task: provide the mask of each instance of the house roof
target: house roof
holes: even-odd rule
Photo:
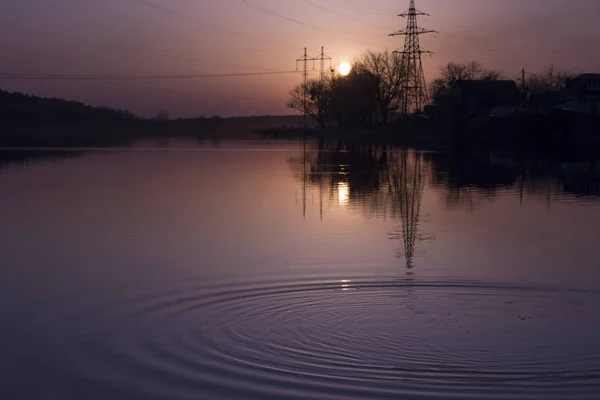
[[[600,80],[600,73],[585,73],[579,75],[572,79],[575,80],[581,78],[585,79],[586,80]]]
[[[481,102],[485,102],[491,105],[509,105],[518,103],[520,100],[522,95],[516,83],[511,80],[463,80],[456,83],[464,97],[476,99]]]
[[[574,97],[581,94],[585,87],[587,81],[594,80],[600,80],[600,74],[594,73],[584,73],[573,78],[569,80],[567,84],[565,89],[561,92],[562,97]]]

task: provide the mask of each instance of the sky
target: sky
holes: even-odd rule
[[[173,117],[260,115],[293,114],[286,106],[289,90],[302,80],[295,63],[307,46],[309,56],[318,56],[322,45],[335,67],[358,56],[365,51],[397,50],[403,47],[403,37],[388,37],[390,33],[404,29],[406,21],[396,15],[408,9],[409,0],[1,0],[0,8],[0,89],[68,99],[129,110],[141,116],[151,116],[164,108]],[[440,32],[421,36],[422,47],[435,53],[422,59],[428,82],[439,75],[440,67],[450,62],[478,61],[486,67],[502,71],[507,77],[517,79],[524,67],[528,73],[538,72],[551,65],[569,73],[600,72],[600,52],[596,49],[600,34],[600,2],[595,0],[416,0],[417,8],[432,15],[420,18],[419,26]],[[97,80],[14,80],[6,74],[109,76],[116,75],[146,79]],[[178,79],[156,79],[174,75]]]

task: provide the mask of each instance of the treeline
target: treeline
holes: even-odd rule
[[[369,51],[353,61],[351,71],[346,77],[334,72],[322,79],[309,80],[306,85],[302,84],[298,85],[291,90],[288,106],[310,116],[321,127],[380,124],[387,125],[402,107],[401,103],[403,96],[401,85],[406,76],[402,66],[402,55],[388,51],[380,52]],[[507,80],[501,72],[485,68],[477,61],[463,63],[450,63],[441,68],[439,78],[435,79],[428,88],[429,100],[432,105],[443,105],[448,103],[448,96],[459,82],[470,80]],[[524,85],[519,81],[523,101],[528,101],[552,92],[557,92],[565,88],[572,75],[557,71],[552,66],[540,73],[528,75]],[[415,110],[422,113],[425,110]]]
[[[444,103],[444,97],[461,81],[469,80],[472,81],[490,81],[507,79],[501,72],[494,70],[484,68],[478,61],[472,61],[465,63],[457,63],[451,62],[440,69],[440,76],[431,83],[429,90],[431,97],[432,104]],[[527,74],[525,81],[520,80],[518,83],[521,90],[524,101],[532,101],[539,97],[552,93],[557,93],[566,88],[569,82],[576,75],[556,70],[552,64],[540,72]]]
[[[96,107],[73,101],[55,98],[46,98],[25,94],[0,91],[0,147],[72,147],[128,145],[138,135],[142,134],[145,130],[143,121],[129,111],[111,109],[106,107]]]
[[[151,118],[139,117],[128,111],[87,105],[79,102],[55,98],[44,98],[27,94],[9,92],[0,90],[0,147],[77,147],[127,145],[139,139],[162,139],[172,137],[200,139],[228,138],[237,137],[248,138],[256,135],[255,131],[271,128],[296,126],[302,121],[300,116],[273,116],[222,118],[218,116],[191,118],[172,118],[166,110],[161,109]]]
[[[318,80],[311,80],[305,85],[301,84],[292,89],[290,93],[291,99],[288,106],[312,117],[320,127],[340,126],[370,124],[380,122],[386,124],[390,121],[390,114],[397,110],[401,99],[400,84],[403,75],[400,55],[386,51],[378,53],[369,51],[353,62],[351,72],[346,76],[342,76],[334,72],[330,75]]]
[[[117,110],[105,107],[95,107],[83,104],[78,102],[55,98],[44,98],[26,94],[0,91],[0,122],[7,123],[62,123],[66,122],[70,123],[87,122],[93,123],[102,122],[110,123],[139,120],[136,116],[130,112],[125,110]]]

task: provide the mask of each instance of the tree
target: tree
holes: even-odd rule
[[[463,64],[451,62],[441,68],[441,77],[433,81],[430,88],[434,102],[436,103],[443,102],[444,99],[457,82],[464,80],[499,80],[503,78],[503,73],[493,70],[488,70],[482,67],[480,63],[476,61],[473,61]]]
[[[502,73],[498,71],[492,70],[484,70],[480,73],[479,78],[481,80],[494,80],[492,81],[498,80],[502,80],[504,77]]]
[[[354,61],[352,71],[346,76],[333,74],[325,79],[309,81],[306,86],[298,85],[292,89],[288,106],[310,116],[322,127],[328,127],[333,120],[339,125],[372,123],[378,116],[384,124],[388,124],[390,112],[397,108],[401,99],[401,82],[403,77],[401,57],[394,53],[387,51],[378,53],[369,51],[365,53],[358,59]]]
[[[572,77],[572,75],[568,73],[556,70],[553,64],[551,65],[539,74],[534,74],[530,75],[526,83],[526,94],[531,97],[546,93],[557,92],[565,88]]]
[[[359,125],[372,123],[377,110],[376,102],[377,92],[377,77],[369,72],[358,69],[354,69],[346,76],[334,76],[331,80],[331,96],[330,115],[336,122],[338,126],[347,125]]]
[[[441,69],[442,79],[448,86],[451,86],[458,81],[463,80],[474,80],[478,78],[482,71],[481,64],[475,61],[470,62],[465,64],[460,64],[451,62]]]
[[[310,116],[312,116],[322,129],[328,125],[328,111],[330,103],[331,93],[331,88],[330,81],[309,80],[306,85],[300,84],[293,88],[290,93],[291,99],[287,106]]]
[[[372,82],[374,86],[375,98],[383,124],[387,124],[389,120],[389,113],[398,107],[402,95],[401,88],[401,83],[403,78],[402,59],[397,53],[390,53],[387,49],[386,51],[377,53],[371,51],[365,52],[355,63],[353,70],[369,74],[374,78]]]

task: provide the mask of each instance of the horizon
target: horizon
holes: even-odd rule
[[[163,108],[174,118],[206,117],[285,116],[298,114],[286,106],[289,90],[301,81],[301,73],[283,73],[296,70],[296,60],[307,46],[310,56],[317,56],[322,45],[335,66],[351,61],[366,51],[396,50],[403,47],[403,37],[387,37],[391,33],[404,29],[405,20],[396,16],[407,9],[409,1],[377,0],[368,5],[365,1],[299,0],[282,4],[273,0],[224,0],[216,6],[207,1],[111,0],[100,4],[70,0],[58,0],[51,4],[37,0],[8,0],[0,4],[0,47],[6,51],[0,65],[0,89],[46,97],[55,97],[130,111],[142,117],[150,117]],[[421,36],[422,47],[435,53],[432,57],[423,57],[424,68],[428,84],[438,76],[440,68],[449,62],[479,61],[484,67],[500,71],[509,79],[516,79],[524,67],[528,73],[536,73],[553,64],[557,70],[573,73],[599,72],[600,54],[587,50],[600,34],[600,27],[595,22],[600,5],[584,0],[532,0],[524,4],[519,1],[455,0],[441,4],[434,0],[417,0],[417,8],[432,15],[420,18],[418,25],[441,33]],[[157,77],[162,79],[81,80],[8,80],[10,74]],[[200,75],[204,78],[163,79],[167,76]],[[272,72],[278,74],[243,76]]]

